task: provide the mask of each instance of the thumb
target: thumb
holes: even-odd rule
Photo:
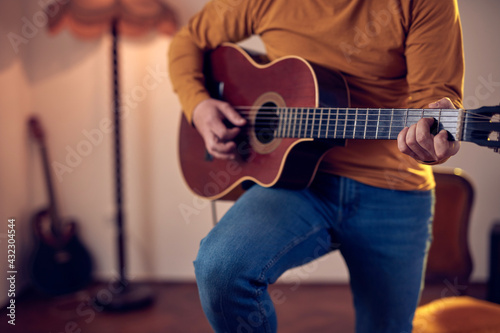
[[[233,124],[237,126],[242,126],[246,124],[246,119],[239,114],[231,105],[223,101],[219,107],[219,111],[223,114],[225,118],[231,122]]]
[[[455,109],[455,107],[449,98],[445,97],[428,105],[429,108],[434,108],[451,109]]]

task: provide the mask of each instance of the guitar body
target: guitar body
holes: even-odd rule
[[[76,230],[77,226],[75,222],[71,221],[64,222],[60,236],[53,234],[50,227],[51,223],[49,210],[42,210],[34,216],[32,223],[36,240],[36,249],[32,261],[32,268],[31,275],[34,286],[39,290],[49,295],[61,295],[71,293],[80,290],[89,284],[92,279],[92,260],[87,250],[79,239]]]
[[[207,153],[203,139],[192,125],[182,116],[180,127],[179,148],[179,158],[185,181],[190,189],[196,194],[207,199],[234,199],[241,193],[248,181],[267,187],[277,186],[296,189],[306,188],[312,180],[322,157],[333,145],[343,143],[343,141],[287,138],[274,138],[272,134],[276,107],[297,107],[348,106],[349,102],[347,86],[343,77],[338,74],[320,69],[297,57],[288,57],[266,64],[259,64],[248,54],[240,48],[231,44],[226,44],[208,54],[206,68],[207,87],[213,97],[226,101],[234,106],[251,106],[251,112],[247,118],[249,124],[236,140],[239,154],[238,159],[231,161],[216,159]],[[321,88],[329,87],[328,91]]]

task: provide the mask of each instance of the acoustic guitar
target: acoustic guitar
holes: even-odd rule
[[[45,294],[53,296],[66,294],[80,290],[90,283],[92,270],[92,260],[90,254],[79,239],[77,232],[77,225],[75,221],[64,221],[59,215],[54,188],[52,182],[47,149],[45,143],[45,135],[39,120],[33,116],[29,121],[29,127],[33,136],[39,144],[49,201],[48,207],[40,210],[33,216],[32,223],[36,242],[35,251],[32,259],[31,276],[34,287]]]
[[[179,159],[184,178],[189,188],[197,195],[209,199],[229,199],[237,197],[248,182],[257,183],[266,187],[278,186],[296,189],[306,188],[313,178],[323,155],[334,145],[343,144],[345,139],[395,140],[402,129],[415,123],[423,117],[435,118],[433,129],[434,134],[443,129],[448,131],[449,140],[466,141],[492,148],[497,152],[500,145],[500,107],[484,107],[474,110],[452,109],[405,109],[349,108],[349,92],[347,84],[342,75],[308,62],[300,57],[290,56],[268,63],[261,63],[262,56],[250,54],[235,44],[225,44],[207,54],[205,68],[206,85],[212,97],[227,101],[248,121],[236,141],[239,155],[236,160],[228,161],[213,158],[207,151],[202,137],[182,114],[179,135]]]

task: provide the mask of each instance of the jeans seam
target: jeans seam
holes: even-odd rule
[[[265,275],[268,270],[281,258],[292,249],[317,232],[323,228],[321,227],[314,227],[311,231],[300,237],[295,238],[294,240],[289,243],[277,254],[266,264],[259,275],[257,280],[261,283],[265,283]],[[260,298],[262,292],[257,288],[255,294],[255,299],[258,305],[259,312],[264,321],[265,317],[266,318]],[[266,326],[265,327],[266,331],[270,332],[269,324],[267,320],[262,324]]]
[[[277,254],[265,265],[263,269],[259,275],[258,281],[260,282],[264,282],[265,281],[264,276],[267,271],[285,254],[308,238],[312,235],[316,233],[320,230],[324,228],[322,227],[316,226],[318,227],[315,227],[309,232],[302,236],[296,238],[285,246],[281,251]]]

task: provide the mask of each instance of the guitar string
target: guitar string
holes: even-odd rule
[[[280,113],[273,111],[244,111],[239,114],[246,115],[258,114],[261,115],[274,115],[278,116]],[[491,119],[491,116],[470,112],[464,111],[464,113],[475,119]],[[457,110],[453,109],[448,110],[442,110],[442,112],[446,112],[453,113],[453,115],[448,115],[441,113],[440,119],[447,118],[458,118]],[[422,118],[422,110],[409,110],[408,116],[413,117]],[[342,113],[338,113],[337,115],[354,117],[356,115],[348,112],[347,109],[339,109]],[[425,109],[423,116],[425,118],[426,113],[430,116],[439,111],[439,109]],[[378,116],[379,114],[374,112],[372,113],[368,112],[358,114],[358,119],[364,116]],[[394,112],[390,109],[385,109],[381,111],[387,111],[379,113],[381,116],[390,115]],[[333,113],[331,112],[323,112],[319,114],[313,119],[317,119],[322,117]],[[394,109],[394,111],[398,112],[400,116],[405,116],[405,109]],[[302,113],[291,110],[287,112],[289,114]],[[337,113],[336,109],[327,109],[330,111],[335,110],[334,114],[336,115]],[[357,109],[360,111],[363,111],[367,109]],[[299,110],[301,111],[306,110],[306,108]],[[241,110],[241,108],[236,108],[237,110]],[[280,111],[279,107],[276,111]],[[353,109],[348,109],[349,110],[355,110]],[[312,119],[310,116],[309,119]]]
[[[283,132],[283,137],[290,137],[289,131],[280,127],[277,123],[283,125],[294,123],[293,128],[297,127],[302,128],[302,124],[305,124],[305,132],[310,132],[310,137],[314,137],[314,131],[318,137],[330,135],[331,131],[327,131],[329,123],[323,124],[324,116],[331,116],[334,112],[336,117],[335,122],[344,122],[344,125],[354,126],[352,129],[341,131],[344,135],[353,135],[354,138],[357,133],[363,133],[363,136],[376,137],[391,137],[394,124],[382,125],[388,121],[379,117],[389,116],[393,117],[395,112],[399,116],[410,117],[420,119],[425,117],[426,113],[430,116],[435,116],[439,112],[438,122],[442,124],[450,124],[448,131],[453,135],[457,134],[458,129],[452,126],[457,123],[459,116],[458,111],[462,110],[463,114],[462,117],[467,117],[467,124],[476,123],[483,123],[488,120],[492,123],[492,116],[489,116],[462,109],[411,109],[341,108],[321,107],[317,108],[309,107],[278,107],[236,106],[235,109],[241,111],[240,115],[247,116],[257,115],[267,117],[276,115],[276,119],[261,119],[256,122],[259,124],[253,124],[246,126],[248,130],[252,129],[256,131],[262,130],[273,131],[276,138],[281,136],[279,132]],[[293,115],[302,114],[306,111],[310,111],[312,109],[320,111],[318,116],[308,117],[303,121],[298,124],[293,120]],[[364,127],[365,130],[357,131],[356,126],[356,122],[360,122],[360,127]],[[361,114],[352,114],[353,110],[361,111]],[[378,119],[369,119],[370,115]],[[373,123],[377,124],[375,129],[373,129]],[[485,133],[492,132],[486,129]],[[312,124],[308,123],[312,120]]]
[[[314,119],[319,120],[324,116],[331,115],[333,110],[336,115],[338,110],[335,108],[288,108],[288,109],[268,107],[263,108],[253,107],[233,107],[237,110],[242,110],[241,115],[250,115],[257,114],[265,116],[270,115],[274,115],[279,116],[279,112],[281,110],[287,110],[288,114],[301,113],[308,109],[322,109],[330,112],[322,112],[313,118],[310,117],[305,119]],[[422,110],[424,110],[423,117],[425,117],[426,113],[430,116],[434,113],[438,113],[440,109],[381,109],[380,116],[390,115],[394,112],[398,112],[400,116],[406,116],[405,112],[407,112],[410,117],[422,118]],[[459,109],[441,109],[441,112],[453,113],[453,115],[448,115],[441,113],[440,119],[445,119],[458,118],[458,113]],[[464,110],[464,115],[468,114],[468,120],[475,119],[480,119],[491,120],[491,116],[475,113]],[[348,112],[356,110],[353,108],[339,108],[338,111],[343,113],[338,113],[339,116],[355,117],[356,115]],[[379,114],[378,109],[372,109],[373,112],[360,113],[356,119],[363,121],[362,116],[378,116]],[[262,109],[267,110],[274,109],[278,112],[272,111],[258,111]],[[359,108],[358,111],[363,111],[368,110],[365,108]],[[377,121],[379,120],[369,119],[366,121]],[[299,112],[293,110],[295,110],[301,111]]]
[[[380,124],[380,127],[387,126],[381,123],[387,123],[389,120],[377,119],[363,119],[351,117],[352,118],[346,118],[342,117],[344,118],[330,119],[329,123],[340,122],[345,122],[345,121],[354,123],[356,121],[362,124],[366,123],[369,126],[373,126],[373,124]],[[281,120],[281,123],[293,123],[297,126],[306,123],[312,122],[315,123],[322,122],[326,119],[316,118],[306,118],[302,121],[297,123],[294,119],[289,119]],[[267,119],[263,118],[256,121],[257,124],[262,125],[275,125],[280,122],[279,118],[273,119]],[[444,124],[457,124],[457,117],[439,117],[439,123]],[[481,118],[473,118],[469,117],[467,121],[468,124],[475,123],[485,123],[485,119]],[[393,120],[393,123],[403,122],[403,119],[399,120]],[[490,122],[493,124],[500,124],[500,122]],[[326,121],[325,124],[319,124],[322,126],[327,126]],[[486,120],[490,120],[487,117]]]
[[[364,130],[358,129],[362,132],[369,136],[373,134],[373,132],[382,131],[380,135],[388,135],[383,133],[388,127],[390,132],[389,135],[392,135],[391,128],[397,129],[392,124],[386,125],[380,124],[380,120],[358,119],[359,126],[364,128]],[[331,132],[324,129],[328,127],[328,124],[317,123],[322,119],[315,118],[311,125],[308,121],[298,124],[299,128],[303,124],[305,124],[307,128],[311,133],[318,132],[318,137],[322,133],[329,133]],[[246,127],[248,128],[253,128],[256,130],[280,130],[278,125],[276,126],[278,119],[274,120],[265,121],[260,121],[256,124],[255,124]],[[349,133],[360,133],[356,131],[356,127],[354,123],[356,119],[344,119],[337,119],[337,121],[341,123],[349,124]],[[440,120],[440,124],[456,124],[456,117],[446,116],[442,116]],[[457,134],[457,128],[450,128],[448,131],[452,134]],[[476,121],[471,121],[471,117],[469,115],[468,123],[476,123]],[[373,124],[377,122],[377,128],[373,130]],[[492,132],[492,130],[486,130],[483,132]],[[454,118],[449,120],[445,118]],[[490,117],[486,117],[486,119],[490,119]],[[293,127],[297,127],[296,123]]]

